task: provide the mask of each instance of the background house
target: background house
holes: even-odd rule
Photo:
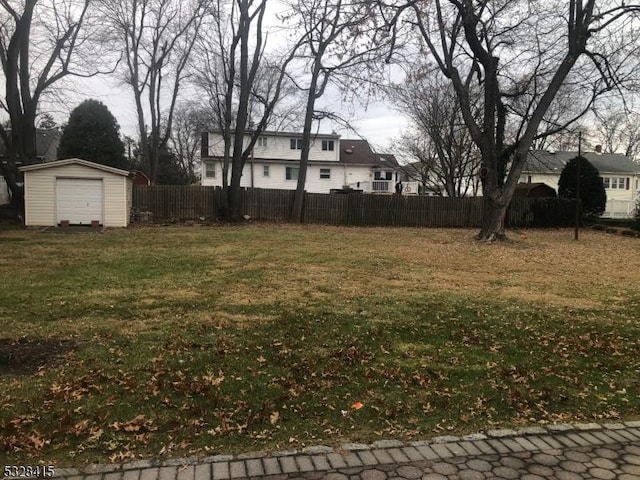
[[[316,134],[311,144],[306,181],[306,191],[313,193],[326,193],[346,187],[361,190],[366,193],[393,193],[395,184],[399,179],[399,167],[394,155],[375,153],[366,140],[356,140],[342,139],[336,134]],[[297,184],[302,143],[301,133],[266,131],[257,141],[252,155],[247,161],[242,173],[241,186],[247,187],[294,190]],[[222,167],[224,143],[220,132],[203,133],[202,150],[202,185],[215,186],[222,186]],[[245,138],[245,146],[249,143],[250,138],[248,134]]]
[[[477,196],[481,194],[480,189],[480,182],[475,168],[468,168],[472,164],[464,165],[461,168],[455,168],[444,171],[442,167],[438,162],[417,161],[401,165],[403,183],[409,187],[410,191],[420,195],[429,196],[449,196],[449,192],[453,192],[455,196]],[[448,179],[449,187],[444,184]]]
[[[631,218],[634,214],[636,203],[640,194],[640,166],[621,154],[602,153],[597,148],[595,152],[586,152],[581,154],[598,169],[603,181],[607,197],[607,204],[603,217],[612,218]],[[544,183],[557,191],[560,175],[567,162],[578,155],[578,152],[556,151],[533,151],[529,153],[519,182],[530,183]]]
[[[60,130],[55,129],[37,129],[36,134],[36,149],[37,157],[36,161],[31,163],[42,163],[56,160],[57,156],[57,150],[60,142],[61,134]],[[0,206],[9,203],[10,198],[8,188],[4,177],[0,174]],[[6,152],[4,143],[0,139],[0,162],[6,162]],[[29,165],[18,160],[16,163],[18,167]]]

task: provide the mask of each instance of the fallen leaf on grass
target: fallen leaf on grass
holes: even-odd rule
[[[279,421],[279,412],[275,411],[270,416],[270,422],[273,426],[274,425]]]

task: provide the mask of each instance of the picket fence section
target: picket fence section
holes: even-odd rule
[[[446,197],[379,195],[354,193],[348,194],[326,194],[306,193],[303,211],[303,222],[337,225],[372,226],[468,227],[480,227],[483,208],[483,197],[450,198]],[[145,186],[135,185],[133,192],[133,219],[146,218],[157,222],[198,220],[203,221],[221,219],[226,207],[226,198],[222,189],[218,187],[190,186]],[[575,204],[573,200],[549,198],[515,198],[507,213],[506,224],[510,227],[541,226],[568,226],[572,224]],[[242,189],[242,212],[253,220],[264,221],[287,221],[291,211],[295,192],[291,190]]]

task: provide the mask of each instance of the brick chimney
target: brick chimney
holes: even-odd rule
[[[600,154],[602,154],[602,145],[599,144],[595,146],[595,153]]]

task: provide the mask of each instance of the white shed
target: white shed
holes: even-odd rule
[[[25,207],[25,225],[30,226],[56,226],[67,222],[71,225],[90,225],[95,222],[106,227],[126,227],[129,222],[132,197],[132,181],[127,171],[75,158],[20,167],[24,175]]]

